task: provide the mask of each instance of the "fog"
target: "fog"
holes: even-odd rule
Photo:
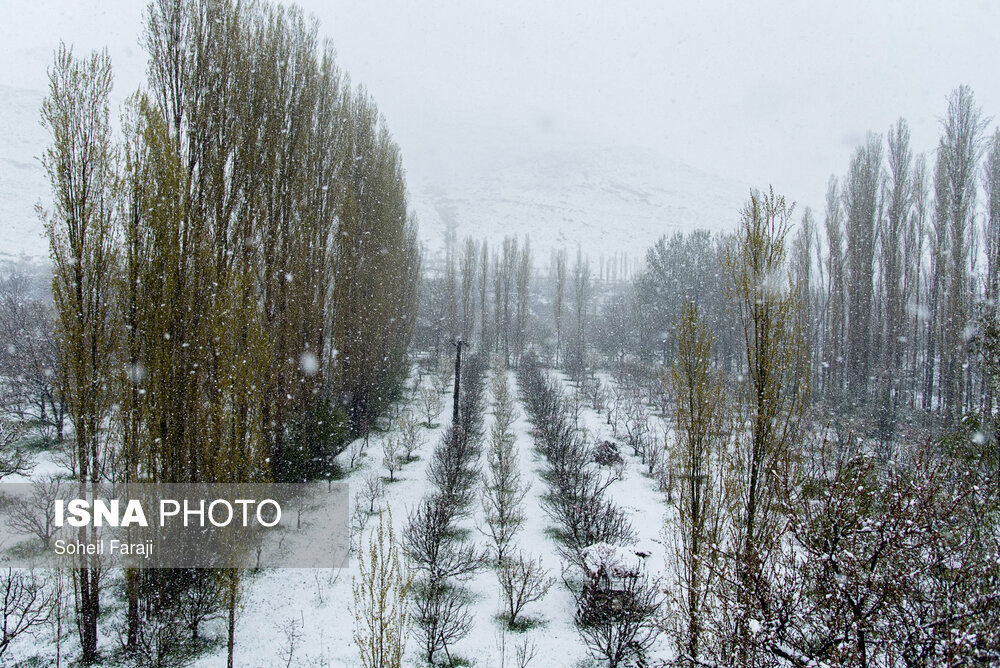
[[[408,154],[408,168],[415,172],[441,161],[459,161],[481,149],[477,136],[499,134],[548,145],[581,142],[650,146],[668,157],[757,186],[771,185],[802,203],[821,207],[828,175],[844,171],[850,153],[869,130],[884,132],[901,114],[911,123],[916,151],[933,150],[949,92],[963,82],[971,85],[985,111],[1000,108],[1000,92],[995,74],[995,29],[1000,23],[1000,5],[989,3],[896,2],[612,3],[580,1],[538,4],[519,0],[486,7],[480,2],[306,2],[336,43],[343,64],[371,89]]]
[[[993,3],[894,2],[606,3],[584,0],[540,4],[521,0],[500,3],[310,0],[300,3],[320,20],[320,33],[333,40],[343,66],[372,92],[402,148],[410,177],[446,189],[452,175],[489,180],[497,146],[558,152],[581,146],[637,147],[726,180],[742,199],[747,188],[771,186],[802,205],[821,208],[828,176],[844,172],[851,151],[869,131],[884,132],[899,115],[910,121],[915,152],[934,150],[948,93],[962,82],[971,85],[986,114],[1000,107],[1000,91],[995,74],[995,29],[1000,23],[1000,5]],[[60,36],[84,50],[108,43],[115,66],[118,97],[133,89],[141,79],[145,58],[136,40],[141,21],[141,2],[25,2],[0,2],[5,20],[0,28],[0,84],[43,92],[45,67]]]

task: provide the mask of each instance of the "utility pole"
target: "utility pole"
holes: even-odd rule
[[[455,360],[454,383],[453,406],[453,425],[458,425],[459,417],[460,384],[461,372],[461,358],[462,348],[464,343],[460,337],[454,342],[457,350]]]

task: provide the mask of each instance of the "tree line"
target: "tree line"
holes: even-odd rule
[[[331,472],[333,457],[354,436],[367,432],[396,395],[408,372],[407,350],[415,322],[420,266],[415,219],[408,209],[400,151],[370,95],[338,68],[332,44],[318,40],[317,25],[297,8],[213,0],[182,2],[162,0],[148,6],[142,40],[149,57],[146,84],[123,104],[118,132],[111,120],[112,65],[106,51],[79,58],[61,44],[49,73],[49,93],[42,105],[42,122],[52,139],[42,158],[52,189],[51,205],[41,210],[51,247],[57,401],[45,385],[39,387],[39,412],[63,405],[72,429],[75,468],[80,489],[103,482],[200,482],[301,481]],[[125,579],[127,614],[126,650],[135,653],[152,642],[147,633],[198,591],[213,616],[217,607],[228,615],[230,666],[240,573],[128,572]],[[102,576],[98,564],[86,564],[75,574],[83,661],[96,659]],[[197,640],[198,622],[183,620]]]

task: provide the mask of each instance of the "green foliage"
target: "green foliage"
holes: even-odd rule
[[[998,453],[995,441],[991,435],[996,433],[996,418],[988,418],[992,424],[986,423],[983,416],[977,413],[965,413],[954,428],[939,439],[938,445],[943,455],[949,458],[965,470],[974,471],[984,474],[997,471]]]
[[[336,479],[342,476],[334,457],[346,447],[350,437],[347,416],[343,408],[319,399],[311,404],[290,423],[287,442],[281,458],[272,468],[275,482],[301,482],[318,479]]]

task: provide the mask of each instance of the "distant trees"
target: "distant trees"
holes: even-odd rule
[[[720,258],[728,242],[727,237],[712,235],[704,230],[695,230],[688,233],[678,233],[663,237],[647,251],[645,270],[638,275],[635,281],[635,308],[638,314],[633,325],[638,342],[637,353],[644,360],[658,360],[667,367],[674,348],[672,344],[673,328],[680,319],[683,307],[692,302],[697,303],[702,316],[707,318],[717,338],[717,344],[713,354],[725,364],[731,364],[735,352],[736,331],[732,326],[725,294],[724,276],[720,270]]]
[[[479,270],[479,246],[473,238],[467,238],[463,246],[463,253],[461,259],[461,302],[462,306],[461,331],[461,337],[463,341],[471,343],[475,326],[476,314],[476,294],[477,278]]]
[[[0,279],[0,372],[6,377],[5,388],[0,394],[0,411],[34,425],[45,440],[62,442],[65,419],[65,403],[58,391],[58,367],[54,309],[39,295],[32,294],[32,277],[23,273],[14,273]]]
[[[554,275],[555,281],[553,303],[553,313],[556,336],[555,366],[559,368],[562,345],[562,339],[566,283],[566,250],[560,249],[554,254]]]
[[[572,309],[573,325],[569,335],[568,348],[566,355],[566,371],[574,378],[581,379],[587,367],[587,351],[589,322],[588,317],[592,295],[591,273],[589,259],[583,256],[579,248],[572,272],[570,290],[570,304]]]

